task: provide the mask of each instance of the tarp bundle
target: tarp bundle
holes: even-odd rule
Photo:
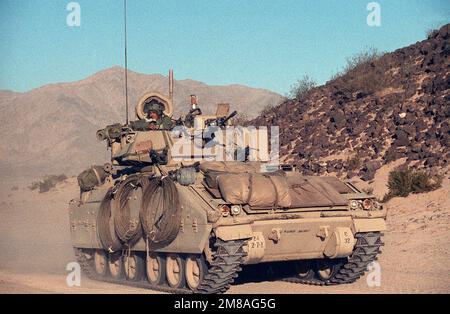
[[[260,172],[260,162],[251,162],[229,161],[208,161],[200,164],[200,169],[204,174],[204,181],[208,187],[214,189],[218,189],[218,176],[226,174],[256,173]]]
[[[334,177],[304,176],[298,173],[296,173],[291,175],[287,176],[287,181],[290,188],[290,193],[292,200],[292,207],[314,207],[337,206],[344,206],[348,204],[348,200],[340,194],[345,193],[344,189],[349,187]]]
[[[260,172],[260,162],[251,162],[229,161],[208,161],[200,164],[200,170],[203,172],[216,172],[239,173],[245,173]]]
[[[281,172],[273,173],[252,173],[230,174],[222,174],[217,176],[218,187],[223,198],[229,203],[242,205],[247,204],[255,208],[294,208],[334,206],[347,205],[348,201],[339,192],[336,188],[339,182],[336,178],[330,178],[307,176],[303,176],[299,174],[287,175]]]
[[[274,174],[250,173],[244,174],[229,174],[219,175],[217,178],[219,189],[224,199],[228,202],[234,204],[248,204],[253,207],[277,207],[286,208],[291,207],[292,202],[289,192],[289,187],[286,178],[280,175]]]
[[[343,206],[347,205],[348,200],[341,195],[352,192],[348,186],[334,177],[305,176],[299,173],[287,172],[279,171],[262,173],[260,163],[256,162],[247,162],[229,161],[221,162],[213,161],[200,164],[200,169],[204,174],[204,182],[208,188],[218,191],[224,200],[232,204],[236,204],[243,205],[247,204],[255,208],[291,208],[324,207]]]

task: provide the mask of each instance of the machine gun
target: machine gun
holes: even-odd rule
[[[119,123],[111,125],[107,126],[103,129],[97,131],[96,134],[98,140],[100,141],[109,140],[109,141],[113,140],[117,140],[121,138],[122,134],[122,125]]]
[[[209,119],[205,121],[205,126],[210,127],[224,127],[228,124],[226,123],[235,116],[237,115],[237,111],[233,111],[231,114],[225,117],[220,117],[212,119]]]

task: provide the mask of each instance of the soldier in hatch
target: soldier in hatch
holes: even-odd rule
[[[191,95],[191,108],[189,112],[184,119],[184,125],[189,128],[195,127],[194,126],[195,117],[202,114],[202,112],[198,105],[198,100],[196,95]]]
[[[155,130],[160,129],[164,129],[168,130],[172,129],[175,125],[171,118],[164,114],[164,106],[158,102],[153,100],[144,105],[143,111],[145,112],[147,116],[145,120],[148,124],[148,129]]]

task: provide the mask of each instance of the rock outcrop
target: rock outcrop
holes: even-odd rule
[[[253,125],[278,125],[280,129],[281,154],[285,163],[294,164],[305,174],[318,174],[333,173],[350,178],[357,175],[364,180],[372,180],[376,170],[388,162],[405,157],[408,163],[414,162],[415,166],[431,168],[442,167],[450,163],[450,23],[431,34],[428,39],[384,55],[371,62],[361,65],[319,87],[314,88],[297,99],[288,100],[250,122]]]

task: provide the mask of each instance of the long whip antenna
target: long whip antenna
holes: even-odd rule
[[[129,113],[128,92],[128,72],[127,51],[127,0],[124,0],[124,31],[125,35],[124,40],[124,48],[125,68],[125,92],[126,112],[126,125],[130,124],[129,123]]]

